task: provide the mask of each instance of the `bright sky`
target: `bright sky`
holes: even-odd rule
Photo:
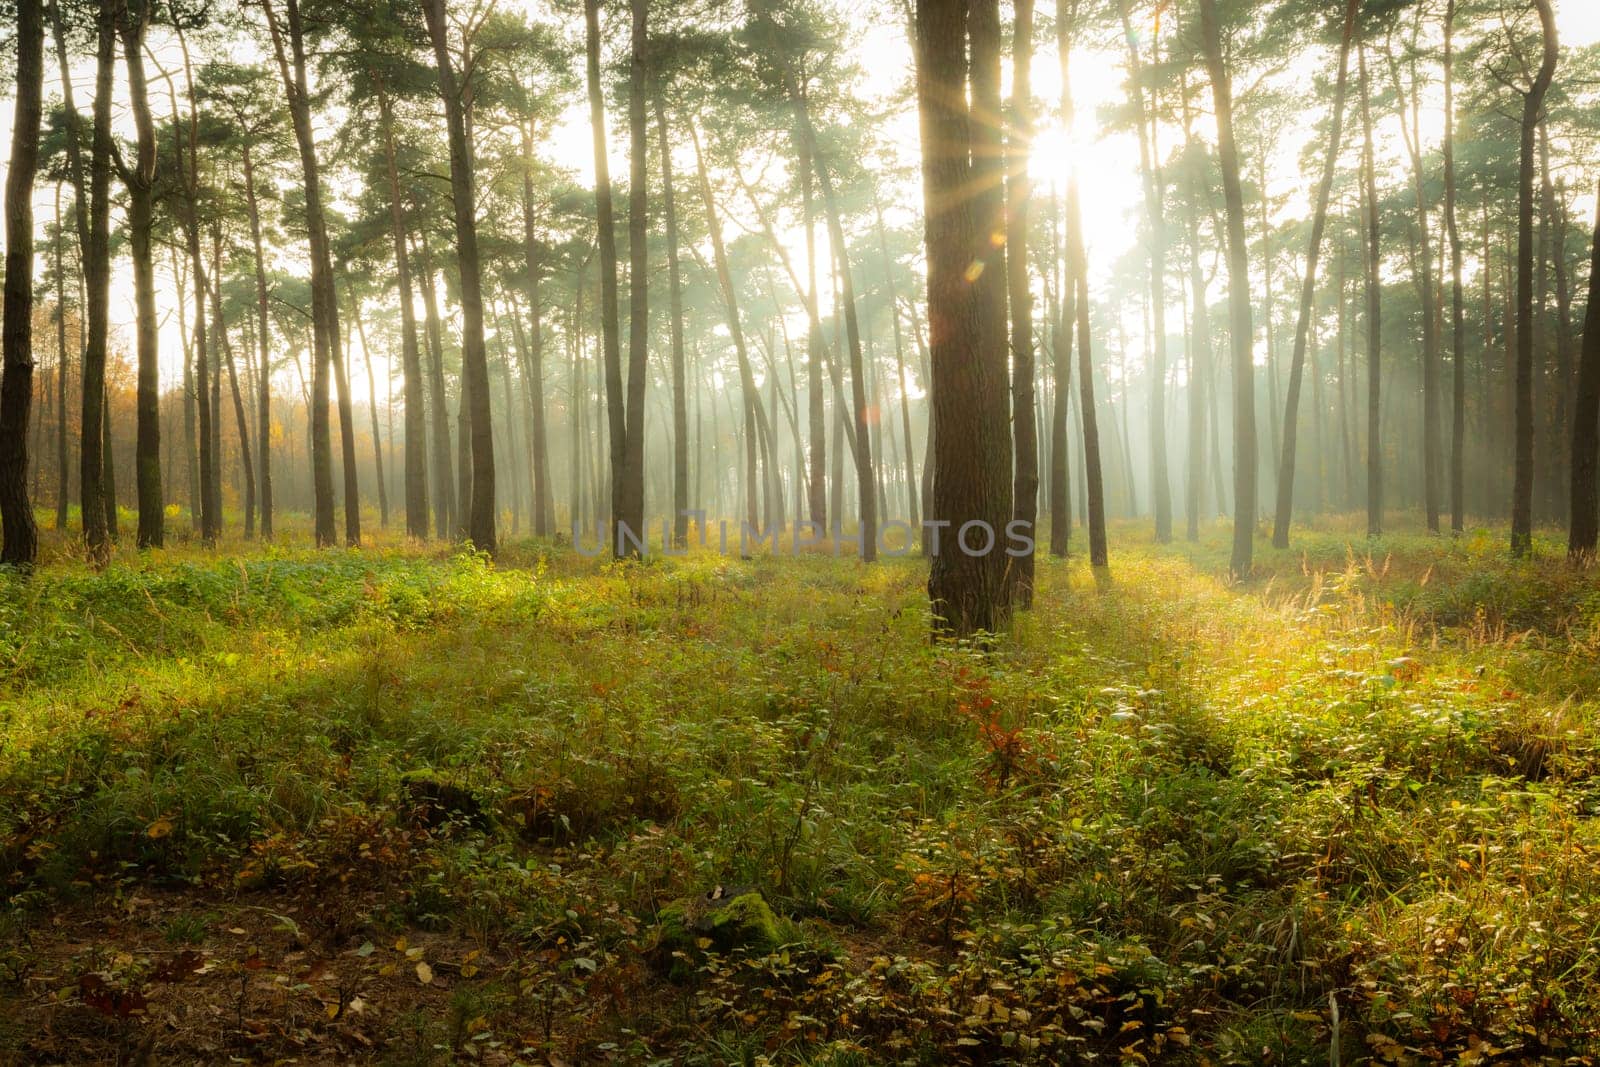
[[[1083,187],[1086,237],[1092,263],[1107,265],[1127,253],[1134,239],[1134,219],[1141,206],[1137,143],[1131,133],[1104,135],[1095,127],[1098,113],[1121,98],[1126,77],[1120,35],[1109,35],[1093,49],[1080,48],[1073,57],[1073,83],[1080,125],[1074,144],[1069,144],[1059,130],[1042,129],[1034,172],[1041,183],[1065,173],[1068,163],[1076,164]],[[865,25],[854,43],[855,59],[865,73],[860,92],[869,106],[895,94],[913,69],[911,50],[897,21]],[[540,148],[548,159],[573,171],[584,183],[592,183],[592,152],[585,99],[580,92]],[[1300,172],[1299,153],[1318,114],[1312,110],[1298,126],[1282,129],[1268,179],[1275,195],[1293,194],[1288,213],[1302,213],[1312,178]],[[164,386],[181,377],[174,287],[165,263],[158,263],[158,312],[162,317],[161,343]],[[1600,4],[1593,0],[1556,0],[1557,19],[1564,46],[1584,46],[1600,40]],[[909,102],[882,130],[890,155],[907,164],[915,161],[919,145],[914,105]],[[111,319],[123,347],[131,347],[134,314],[130,269],[124,259],[114,273]],[[1053,105],[1059,96],[1060,74],[1053,40],[1040,39],[1034,65],[1034,94]],[[892,223],[906,221],[908,206],[916,203],[920,192],[913,183],[886,192]],[[608,115],[613,177],[626,178],[625,138],[618,135],[622,115]],[[1332,60],[1307,58],[1284,75],[1292,83],[1308,83],[1318,65]],[[36,196],[36,221],[40,226],[53,214],[53,187],[42,186]],[[86,108],[93,74],[87,66],[73,72],[80,108]],[[169,112],[164,81],[152,76],[153,103],[158,114]],[[0,109],[0,143],[10,144],[11,108]],[[1424,138],[1436,140],[1442,127],[1440,116],[1424,117]],[[48,94],[57,95],[54,62],[47,62]],[[1213,135],[1207,115],[1201,115],[1197,129],[1201,137]],[[125,107],[118,107],[118,127],[130,125]],[[376,366],[380,377],[387,371],[387,360],[379,354]],[[799,233],[784,233],[785,242],[799,245]],[[1169,145],[1179,132],[1164,129],[1163,138]],[[1204,95],[1209,87],[1196,82],[1197,93]],[[162,57],[174,67],[176,57]],[[35,269],[46,269],[41,257]]]

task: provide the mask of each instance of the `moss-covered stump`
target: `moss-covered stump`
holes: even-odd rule
[[[656,943],[651,958],[676,981],[686,980],[707,951],[726,953],[741,951],[761,953],[775,949],[781,942],[778,921],[759,890],[753,887],[718,887],[705,895],[678,899],[660,910]]]

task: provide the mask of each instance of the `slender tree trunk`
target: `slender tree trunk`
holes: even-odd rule
[[[136,484],[139,519],[136,543],[142,548],[161,547],[164,537],[164,512],[160,460],[160,399],[158,329],[155,303],[152,233],[157,146],[144,69],[144,38],[150,15],[147,3],[136,3],[122,9],[117,22],[123,47],[130,103],[137,131],[137,157],[134,167],[122,174],[129,192],[128,227],[133,264],[136,314],[137,384],[136,391]]]
[[[620,463],[613,457],[613,506],[620,528],[623,523],[643,541],[647,541],[644,479],[645,411],[649,338],[648,293],[649,289],[648,228],[649,221],[647,135],[646,113],[649,84],[647,69],[649,0],[631,0],[631,39],[629,101],[630,171],[629,206],[629,351]],[[636,558],[641,550],[630,543],[625,554]]]
[[[451,442],[447,401],[443,372],[443,338],[434,275],[434,265],[425,224],[418,227],[421,243],[421,261],[415,276],[423,297],[426,341],[429,352],[428,381],[429,416],[432,432],[431,454],[434,486],[435,531],[438,538],[448,539],[454,536],[458,497],[455,472],[450,457]]]
[[[1207,439],[1207,392],[1214,365],[1210,318],[1205,279],[1200,260],[1199,208],[1204,192],[1198,172],[1191,172],[1186,210],[1189,277],[1192,303],[1191,332],[1193,341],[1188,388],[1189,446],[1186,497],[1186,539],[1192,542],[1198,541]],[[1185,143],[1193,144],[1188,78],[1184,76],[1181,88]]]
[[[1516,365],[1516,438],[1511,539],[1512,555],[1522,557],[1532,552],[1532,509],[1534,474],[1533,347],[1534,294],[1533,289],[1533,240],[1535,141],[1544,101],[1559,58],[1557,32],[1550,0],[1533,0],[1543,31],[1543,60],[1524,99],[1520,146],[1516,310],[1517,336]]]
[[[0,340],[0,525],[3,529],[0,564],[31,567],[37,555],[37,531],[28,492],[28,434],[33,387],[33,188],[38,159],[42,113],[43,47],[43,13],[41,0],[19,0],[15,8],[15,43],[17,68],[11,150],[5,193],[6,248],[3,305],[3,336]]]
[[[1379,206],[1376,191],[1370,82],[1367,69],[1364,33],[1358,42],[1359,88],[1362,104],[1363,142],[1362,175],[1366,238],[1365,243],[1365,283],[1368,362],[1367,447],[1367,530],[1369,538],[1381,536],[1383,521],[1383,475],[1381,441],[1381,271]]]
[[[401,321],[401,343],[404,413],[404,437],[405,499],[407,535],[421,540],[427,539],[429,502],[426,440],[427,436],[423,377],[418,332],[414,309],[410,259],[398,169],[392,105],[381,82],[379,88],[380,121],[385,147],[385,165],[389,188],[389,213],[396,265]],[[439,485],[435,491],[441,495],[445,490]]]
[[[1597,473],[1600,469],[1600,209],[1597,218],[1593,243],[1587,308],[1579,364],[1572,433],[1569,538],[1569,558],[1578,562],[1591,562],[1595,556],[1600,525],[1600,508],[1597,504]]]
[[[523,150],[526,167],[522,186],[524,230],[525,273],[524,284],[531,325],[528,366],[525,377],[529,399],[534,533],[540,537],[549,537],[553,531],[552,499],[553,493],[550,478],[544,390],[542,304],[540,292],[540,256],[533,211],[534,198],[533,161],[533,119],[530,115],[524,128]]]
[[[1348,82],[1349,52],[1360,10],[1360,0],[1347,0],[1330,134],[1316,200],[1303,282],[1286,398],[1273,539],[1274,547],[1288,548],[1288,531],[1292,516],[1298,431],[1298,408],[1309,334],[1315,303],[1316,277],[1333,181],[1341,148],[1345,104]],[[1319,459],[1322,443],[1317,441]]]
[[[337,304],[323,202],[317,147],[311,120],[311,105],[299,0],[284,0],[286,26],[280,31],[272,0],[261,0],[284,86],[302,165],[305,197],[304,214],[310,252],[313,325],[313,361],[311,390],[310,435],[313,481],[315,542],[320,546],[333,545],[337,539],[334,517],[330,426],[329,421],[329,373],[338,343]],[[346,506],[346,539],[351,544],[359,543],[359,511],[348,498]],[[353,495],[354,486],[347,485],[347,497]]]
[[[897,377],[899,383],[902,430],[906,451],[904,468],[907,481],[908,517],[913,530],[913,540],[922,526],[917,487],[909,408],[899,296],[894,278],[896,265],[889,252],[881,205],[875,201],[876,226],[881,254],[883,258],[888,299],[892,325]]]
[[[757,421],[761,414],[738,307],[737,296],[707,171],[696,127],[690,122],[689,130],[694,148],[701,196],[712,245],[716,275],[723,298],[728,326],[735,350],[742,402],[745,464],[744,480],[745,520],[753,530],[760,529],[758,507],[761,497],[757,475],[758,443],[765,438],[758,431]]]
[[[614,473],[626,463],[626,429],[620,346],[620,324],[618,268],[613,201],[606,137],[603,92],[600,79],[600,33],[598,16],[599,0],[585,0],[587,81],[594,157],[596,210],[601,269],[601,330],[610,459]],[[608,548],[618,557],[626,554],[619,523],[625,520],[613,501]]]
[[[375,378],[371,351],[368,345],[360,312],[360,306],[355,293],[346,285],[357,336],[361,344],[369,389],[369,409],[381,527],[387,528],[389,519],[387,488],[384,473],[383,449],[378,417]]]
[[[672,538],[675,546],[687,546],[689,509],[688,423],[682,286],[679,256],[679,234],[672,162],[672,147],[665,113],[664,90],[658,79],[653,96],[660,149],[662,173],[662,201],[665,217],[669,280],[673,449],[673,505]]]
[[[1034,7],[1032,0],[1014,0],[1012,127],[1008,160],[1006,231],[1006,259],[1008,298],[1011,318],[1011,400],[1014,454],[1013,517],[1029,539],[1031,549],[1014,558],[1008,571],[1015,606],[1024,610],[1032,607],[1036,561],[1030,543],[1037,536],[1039,481],[1032,295],[1028,269],[1027,242],[1032,191],[1028,171],[1033,133],[1031,73]]]
[[[269,301],[258,197],[256,189],[253,157],[247,140],[241,150],[246,199],[252,245],[257,314],[257,338],[260,372],[257,378],[257,426],[258,440],[257,465],[260,517],[260,534],[263,541],[272,541],[274,504],[271,471],[271,351]],[[409,319],[410,308],[403,305],[402,314]]]
[[[1165,394],[1168,359],[1165,314],[1166,239],[1164,188],[1155,136],[1159,111],[1154,101],[1146,106],[1143,65],[1130,17],[1127,0],[1118,0],[1134,90],[1142,180],[1149,233],[1149,280],[1153,326],[1149,426],[1151,450],[1152,502],[1156,541],[1163,544],[1171,541],[1171,498],[1166,439]]]
[[[96,88],[93,109],[93,132],[88,173],[88,204],[83,274],[87,297],[88,336],[84,353],[80,461],[80,493],[84,536],[91,562],[99,567],[109,562],[112,534],[106,482],[109,464],[104,429],[107,413],[105,377],[109,329],[109,192],[112,145],[111,118],[115,45],[114,8],[111,0],[100,0],[97,9]]]
[[[1199,0],[1206,62],[1212,85],[1218,131],[1218,147],[1225,199],[1230,286],[1230,335],[1234,396],[1234,531],[1231,570],[1236,578],[1247,577],[1253,562],[1253,538],[1257,505],[1257,446],[1253,373],[1253,317],[1249,288],[1249,265],[1238,154],[1233,127],[1231,82],[1224,64],[1215,0]]]
[[[255,532],[255,507],[256,491],[254,466],[249,445],[250,439],[248,421],[236,366],[223,315],[220,278],[222,267],[221,230],[219,224],[213,233],[213,254],[214,272],[211,299],[215,330],[221,356],[227,371],[238,434],[240,457],[244,480],[244,536],[247,541],[253,539]]]
[[[1454,139],[1455,112],[1454,103],[1454,26],[1457,0],[1448,0],[1444,24],[1444,51],[1443,55],[1445,128],[1443,141],[1445,226],[1450,246],[1451,266],[1451,356],[1453,375],[1452,400],[1452,438],[1450,464],[1451,529],[1455,535],[1464,531],[1465,500],[1465,397],[1466,393],[1464,304],[1462,278],[1463,264],[1463,247],[1458,223]],[[1482,268],[1486,279],[1489,267],[1486,260]]]
[[[62,247],[61,183],[58,179],[55,189],[55,227],[52,239],[54,284],[56,299],[55,315],[57,339],[57,401],[56,405],[57,455],[58,464],[55,527],[59,533],[67,529],[70,480],[68,420],[68,380],[70,363],[67,347],[65,280]],[[81,336],[82,323],[80,314],[79,331]],[[0,395],[4,385],[0,384]]]

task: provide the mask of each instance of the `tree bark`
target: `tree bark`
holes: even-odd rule
[[[1534,183],[1536,136],[1545,96],[1553,78],[1559,55],[1557,32],[1550,0],[1533,0],[1542,26],[1543,54],[1541,65],[1524,97],[1520,143],[1516,309],[1517,337],[1515,380],[1516,384],[1515,459],[1511,530],[1511,549],[1513,556],[1524,557],[1532,552],[1532,506],[1534,477],[1533,344],[1533,257]]]
[[[271,354],[269,302],[258,197],[256,190],[253,156],[247,141],[242,148],[242,162],[252,247],[257,311],[257,338],[260,372],[256,379],[258,416],[257,475],[259,494],[259,511],[260,535],[263,541],[272,541],[274,505],[271,472]],[[407,306],[402,314],[410,313]]]
[[[1367,530],[1369,538],[1381,536],[1383,521],[1383,494],[1381,438],[1381,289],[1380,221],[1376,187],[1371,109],[1371,92],[1366,60],[1365,33],[1358,41],[1359,87],[1362,103],[1363,143],[1362,173],[1365,222],[1365,283],[1368,362],[1367,457]]]
[[[1579,361],[1572,439],[1568,557],[1577,562],[1592,562],[1595,556],[1600,526],[1600,507],[1597,502],[1597,476],[1600,472],[1600,209],[1597,218],[1592,249],[1588,302]]]
[[[614,462],[613,508],[621,522],[646,543],[644,446],[649,337],[648,294],[649,290],[648,229],[649,221],[647,135],[646,113],[649,84],[647,69],[649,0],[631,0],[631,41],[629,97],[630,172],[629,203],[629,352],[623,427],[623,452],[620,466]],[[642,550],[630,543],[625,554],[636,558]]]
[[[533,118],[530,114],[523,132],[523,148],[525,167],[522,190],[524,229],[525,275],[524,284],[531,324],[528,365],[525,378],[530,410],[530,449],[533,528],[536,536],[549,537],[553,531],[553,523],[543,376],[543,336],[540,286],[540,257],[533,210],[534,196],[533,169]]]
[[[1464,531],[1465,499],[1465,332],[1462,276],[1463,266],[1463,248],[1458,222],[1454,138],[1455,111],[1454,102],[1454,26],[1457,0],[1448,0],[1444,23],[1444,48],[1443,57],[1445,126],[1443,144],[1445,226],[1450,245],[1451,267],[1451,355],[1453,375],[1452,392],[1452,437],[1450,465],[1451,530],[1458,535]],[[1485,279],[1489,268],[1486,260],[1483,266]]]
[[[921,129],[932,404],[936,426],[933,514],[951,525],[929,529],[939,540],[930,550],[929,594],[937,631],[958,636],[1001,630],[1010,618],[1002,553],[963,553],[953,536],[966,524],[986,521],[997,538],[1011,513],[1010,426],[990,414],[1007,399],[1004,329],[997,347],[983,331],[983,299],[969,280],[975,254],[996,219],[981,216],[971,194],[974,117],[966,104],[967,3],[962,0],[918,0],[916,11],[917,91]],[[978,55],[977,63],[988,64],[998,53],[998,40],[986,43],[991,56]]]
[[[1298,408],[1316,290],[1316,277],[1333,181],[1341,148],[1345,104],[1348,85],[1349,52],[1360,10],[1360,0],[1347,0],[1329,139],[1316,199],[1286,396],[1273,539],[1274,547],[1288,548],[1288,532],[1292,516],[1298,435]]]
[[[615,473],[626,464],[626,425],[621,364],[618,266],[613,201],[606,137],[603,92],[600,79],[600,57],[599,0],[585,0],[586,48],[586,66],[594,161],[597,228],[601,267],[601,333],[610,460]],[[624,519],[613,500],[608,549],[616,556],[626,555],[619,523]]]
[[[28,434],[33,388],[33,188],[38,159],[42,113],[43,45],[43,13],[41,0],[17,0],[15,38],[17,69],[11,151],[5,193],[6,252],[3,303],[3,337],[0,341],[0,524],[4,535],[0,545],[0,564],[30,567],[37,556],[37,531],[28,492]]]
[[[1035,411],[1036,394],[1032,302],[1027,257],[1027,243],[1031,189],[1028,170],[1033,135],[1031,73],[1034,10],[1032,0],[1014,0],[1012,127],[1007,186],[1006,265],[1011,324],[1012,393],[1011,398],[1014,452],[1013,515],[1031,540],[1037,533],[1039,487],[1038,432]],[[1026,610],[1032,606],[1035,568],[1035,553],[1030,550],[1013,559],[1009,572],[1015,606]]]
[[[101,0],[97,7],[96,88],[93,107],[93,130],[87,181],[88,212],[81,232],[85,237],[83,276],[87,297],[88,338],[85,344],[81,403],[80,494],[84,536],[91,563],[100,567],[109,562],[112,540],[106,489],[108,458],[104,429],[107,413],[105,377],[109,329],[109,193],[112,145],[111,116],[114,79],[115,19],[112,0]]]
[[[658,79],[653,96],[660,148],[669,276],[673,445],[673,505],[672,538],[675,546],[684,547],[687,543],[689,501],[687,387],[686,383],[682,286],[679,256],[679,234],[670,141],[663,96],[664,90]]]
[[[320,546],[331,546],[338,539],[334,520],[329,401],[329,372],[338,343],[337,305],[325,217],[317,148],[311,121],[309,88],[299,0],[285,0],[286,26],[281,31],[271,0],[261,0],[285,90],[302,165],[305,197],[304,214],[310,252],[313,325],[313,361],[311,391],[310,433],[315,541]],[[346,538],[352,544],[359,542],[359,513],[346,504]]]
[[[1120,13],[1129,60],[1129,71],[1134,91],[1140,153],[1140,167],[1149,232],[1149,280],[1153,326],[1150,407],[1149,411],[1152,485],[1152,506],[1157,544],[1171,541],[1171,499],[1166,438],[1165,391],[1168,360],[1165,312],[1166,239],[1164,189],[1155,137],[1159,113],[1154,101],[1147,107],[1143,82],[1144,70],[1126,0],[1120,0]]]
[[[1249,266],[1239,162],[1233,126],[1231,84],[1224,62],[1215,0],[1199,0],[1206,63],[1212,85],[1218,132],[1218,148],[1224,194],[1230,283],[1230,335],[1234,398],[1234,534],[1230,570],[1236,579],[1249,575],[1253,562],[1253,537],[1257,506],[1258,463],[1253,370],[1253,312],[1249,290]]]
[[[404,211],[398,169],[392,104],[381,81],[378,86],[380,124],[385,146],[385,166],[389,189],[389,216],[395,257],[401,319],[401,343],[404,413],[404,456],[406,527],[408,536],[422,540],[427,539],[429,502],[426,440],[427,436],[423,376],[415,311]]]

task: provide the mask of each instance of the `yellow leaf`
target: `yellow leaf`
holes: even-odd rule
[[[340,1005],[336,1002],[325,1005],[325,1012],[328,1019],[333,1020],[337,1018],[340,1013]]]
[[[433,973],[431,967],[425,962],[419,962],[416,966],[415,970],[418,980],[423,984],[430,984],[433,979]]]
[[[159,839],[167,836],[173,831],[173,822],[165,816],[160,816],[147,827],[146,834],[152,839]]]

